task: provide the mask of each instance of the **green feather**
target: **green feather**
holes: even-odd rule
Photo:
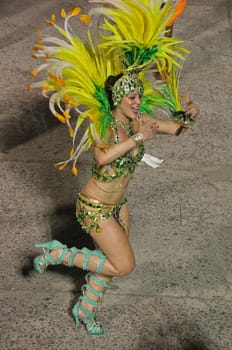
[[[106,132],[108,127],[109,127],[112,122],[113,118],[111,113],[109,101],[105,91],[104,88],[103,88],[99,86],[95,86],[96,88],[96,90],[93,96],[94,96],[99,103],[100,105],[99,109],[101,113],[100,122],[99,120],[100,127],[100,131],[101,135],[105,142],[107,142]]]

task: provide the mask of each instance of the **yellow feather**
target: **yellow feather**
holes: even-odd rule
[[[72,8],[71,11],[71,16],[76,16],[80,13],[81,9],[80,7],[74,7],[76,8]]]
[[[79,175],[78,174],[78,170],[76,166],[73,166],[72,169],[72,174],[75,176]]]
[[[61,16],[62,18],[66,18],[67,16],[66,12],[63,7],[61,10]]]

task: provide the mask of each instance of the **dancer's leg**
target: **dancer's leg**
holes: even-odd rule
[[[129,217],[129,211],[128,206],[129,205],[125,204],[121,207],[119,214],[119,220],[117,220],[120,224],[123,230],[124,231],[122,231],[127,239],[128,239],[129,233],[130,224]],[[101,274],[96,274],[94,275],[108,283],[110,283],[112,279],[112,276],[109,276]],[[105,288],[98,285],[98,287],[91,278],[90,280],[89,278],[89,283],[91,286],[92,287],[101,291],[105,290],[103,289]],[[97,296],[92,295],[91,297],[95,300],[97,301],[98,300]],[[98,244],[99,243],[95,242],[96,246],[99,248]],[[86,292],[87,296],[89,292],[87,290]],[[93,308],[87,308],[90,310]]]
[[[96,308],[95,306],[102,302],[103,296],[110,283],[111,283],[112,277],[101,274],[97,274],[91,272],[86,275],[86,284],[82,288],[83,293],[83,297],[79,298],[78,303],[74,306],[73,311],[75,319],[80,320],[78,319],[85,320],[87,313],[87,317],[92,314],[95,315]],[[129,212],[127,204],[125,204],[120,209],[117,221],[119,222],[123,229],[124,234],[128,240],[129,230]],[[92,324],[91,326],[95,333],[94,334],[103,334],[103,327],[98,324],[94,323],[94,327]],[[89,304],[88,300],[95,301],[95,305],[91,301]],[[89,297],[86,302],[85,296]],[[99,248],[97,242],[95,242],[96,246]]]
[[[101,232],[92,231],[91,235],[103,253],[103,254],[98,250],[88,250],[87,248],[79,249],[74,248],[70,249],[60,243],[61,242],[54,241],[42,244],[37,244],[36,247],[45,249],[46,253],[42,257],[47,257],[47,263],[39,258],[41,257],[35,258],[35,268],[39,266],[41,271],[45,267],[52,264],[53,265],[62,263],[69,266],[75,266],[82,269],[94,272],[98,272],[99,267],[103,274],[110,276],[121,276],[131,272],[134,266],[134,257],[132,249],[124,230],[112,216],[108,219],[98,223],[101,228]],[[108,257],[104,261],[104,253]]]
[[[102,232],[91,231],[91,235],[97,245],[101,249],[92,251],[85,248],[81,249],[73,248],[69,249],[58,241],[54,241],[39,245],[36,247],[42,247],[46,249],[45,255],[37,258],[37,267],[40,266],[40,270],[49,265],[48,260],[51,264],[62,263],[69,266],[74,266],[91,271],[88,275],[83,291],[83,295],[79,299],[72,312],[77,326],[81,320],[85,324],[87,331],[91,334],[102,334],[104,331],[101,325],[96,322],[95,315],[100,300],[102,300],[105,290],[109,287],[109,283],[112,276],[122,276],[131,272],[135,265],[133,252],[127,236],[124,230],[114,217],[112,217],[98,223]]]
[[[129,216],[129,212],[128,205],[126,204],[124,204],[121,208],[119,212],[119,220],[117,220],[120,224],[123,229],[123,232],[126,238],[128,239],[129,235],[130,223]],[[96,276],[101,279],[108,283],[110,283],[112,279],[112,276],[102,275],[104,274],[99,274],[95,273],[95,277]],[[99,288],[99,286],[96,286],[96,283],[90,279],[89,280],[89,284],[94,288]],[[97,301],[99,299],[95,296],[91,296]],[[97,243],[95,240],[95,244],[97,248],[100,248]],[[103,292],[104,288],[103,288],[98,289]],[[88,291],[85,292],[88,294]]]

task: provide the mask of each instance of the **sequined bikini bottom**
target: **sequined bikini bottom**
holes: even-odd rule
[[[127,228],[124,222],[120,216],[120,211],[122,206],[127,203],[127,199],[124,197],[119,201],[115,204],[104,204],[97,200],[86,196],[81,193],[78,193],[77,198],[76,210],[76,214],[77,220],[85,231],[89,233],[94,230],[97,232],[101,232],[101,228],[98,224],[99,222],[107,219],[112,216],[113,216],[124,229],[127,230]],[[85,224],[86,218],[89,224]]]

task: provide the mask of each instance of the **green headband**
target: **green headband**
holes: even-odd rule
[[[117,106],[118,104],[121,100],[124,95],[129,95],[127,94],[134,93],[136,86],[138,89],[138,94],[142,96],[144,91],[143,84],[136,73],[129,73],[125,75],[124,75],[118,80],[117,80],[112,89],[112,97],[114,102],[114,106]]]

